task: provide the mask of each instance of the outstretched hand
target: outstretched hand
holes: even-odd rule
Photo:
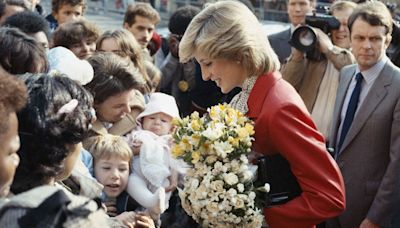
[[[140,212],[136,214],[135,219],[136,217],[135,227],[139,228],[155,228],[155,226],[154,222],[148,214],[141,212]]]

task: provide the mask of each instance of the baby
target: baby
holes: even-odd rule
[[[139,204],[148,209],[153,219],[157,219],[168,207],[168,203],[171,193],[170,187],[176,185],[176,172],[175,163],[170,154],[173,127],[172,122],[173,118],[179,118],[179,111],[175,100],[172,96],[161,93],[152,93],[144,111],[138,115],[137,120],[139,128],[127,135],[128,144],[135,150],[140,150],[139,154],[134,156],[133,161],[133,172],[129,177],[127,191]]]

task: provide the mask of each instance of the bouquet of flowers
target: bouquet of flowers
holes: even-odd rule
[[[249,168],[248,160],[246,155],[251,151],[254,129],[251,121],[241,113],[225,104],[211,107],[206,115],[200,118],[197,112],[181,120],[175,119],[174,123],[177,127],[174,133],[174,144],[172,148],[173,157],[181,158],[193,167],[187,173],[184,180],[184,188],[178,191],[185,211],[204,227],[261,227],[263,220],[263,216],[255,201],[256,195],[252,180],[253,174]],[[268,191],[268,183],[263,190]]]

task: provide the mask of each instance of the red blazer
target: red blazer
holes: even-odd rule
[[[302,100],[293,87],[282,78],[279,72],[259,76],[249,96],[248,103],[249,110],[247,116],[255,121],[255,141],[253,145],[254,152],[271,155],[279,153],[288,160],[291,170],[296,177],[302,190],[302,194],[285,204],[263,209],[267,222],[271,228],[309,228],[329,218],[339,215],[345,209],[345,198],[344,183],[339,168],[326,150],[324,138],[317,130]]]

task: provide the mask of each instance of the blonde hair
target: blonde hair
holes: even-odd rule
[[[235,1],[223,1],[209,4],[191,21],[180,43],[179,50],[180,62],[187,62],[194,57],[195,52],[200,52],[211,59],[222,58],[231,60],[240,61],[243,67],[247,70],[248,76],[257,76],[269,72],[278,70],[281,67],[277,56],[271,47],[260,23],[252,12],[242,3]]]
[[[117,157],[130,162],[133,156],[133,153],[127,142],[122,138],[124,137],[108,134],[102,134],[104,135],[99,135],[88,138],[85,142],[84,146],[92,155],[95,161],[101,159],[109,159],[112,157]]]
[[[96,46],[96,50],[99,50],[104,40],[109,39],[114,39],[116,43],[119,48],[119,53],[114,53],[122,57],[129,57],[133,64],[139,71],[143,77],[146,82],[146,87],[145,85],[144,92],[146,93],[150,92],[151,88],[150,89],[151,81],[148,76],[144,62],[145,60],[142,55],[142,49],[140,45],[129,31],[124,29],[118,29],[114,30],[109,30],[105,32],[97,39]]]
[[[161,79],[162,72],[151,62],[149,61],[145,61],[146,72],[150,79],[152,84],[151,85],[151,92],[159,91],[158,90]]]
[[[340,11],[348,9],[352,9],[353,10],[357,7],[357,3],[349,1],[343,0],[338,0],[340,1],[335,1],[330,7],[330,13],[333,14],[336,12],[334,11]]]

